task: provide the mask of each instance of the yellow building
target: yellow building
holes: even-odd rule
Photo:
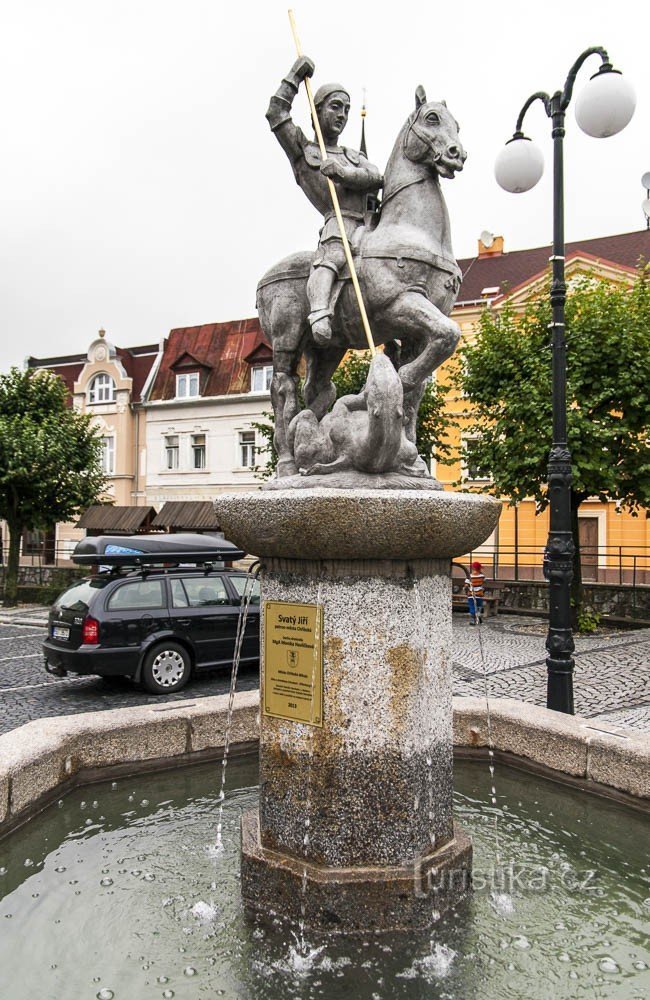
[[[156,511],[146,505],[145,488],[146,444],[142,399],[154,373],[159,354],[158,344],[127,348],[116,347],[101,329],[89,346],[86,354],[51,358],[27,358],[26,367],[49,369],[63,380],[70,393],[72,406],[81,412],[91,414],[102,435],[102,465],[108,481],[106,497],[114,506],[92,506],[79,523],[59,523],[47,532],[30,532],[25,535],[22,546],[23,562],[33,560],[50,564],[68,558],[77,541],[90,530],[132,533],[149,521]]]
[[[485,241],[479,240],[477,257],[458,261],[463,273],[463,284],[452,316],[460,326],[464,339],[475,336],[482,311],[487,307],[499,311],[506,302],[523,309],[528,301],[542,290],[548,278],[549,249],[544,247],[506,253],[503,238],[483,234]],[[617,510],[616,504],[590,499],[581,505],[579,512],[580,538],[584,579],[615,583],[650,583],[650,519]],[[517,507],[505,506],[497,531],[474,556],[482,560],[487,575],[512,578],[542,579],[542,553],[548,534],[548,512],[536,515],[534,501],[522,501]],[[610,281],[631,285],[639,260],[650,260],[650,231],[635,232],[566,244],[566,277],[568,286],[579,277],[588,274]],[[458,460],[452,465],[438,465],[436,475],[447,489],[459,488],[455,485],[461,479],[464,487],[487,485],[472,467],[472,437],[460,427],[452,441]],[[449,409],[459,415],[465,408],[465,400],[450,394]],[[444,383],[446,369],[444,365],[439,376]]]

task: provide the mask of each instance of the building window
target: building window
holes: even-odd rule
[[[115,382],[110,376],[104,373],[100,373],[95,376],[90,383],[88,393],[88,399],[89,403],[104,403],[113,402],[115,398]]]
[[[251,377],[251,392],[266,392],[270,390],[271,383],[273,375],[273,369],[272,365],[267,365],[263,366],[256,366],[252,368]]]
[[[179,439],[178,435],[167,435],[165,439],[166,465],[167,470],[177,470],[179,467]]]
[[[200,395],[199,386],[199,372],[190,372],[192,373],[176,374],[176,398],[182,398],[198,397]]]
[[[101,467],[105,475],[113,475],[115,471],[115,438],[112,436],[106,436],[102,438]]]
[[[197,470],[206,468],[206,434],[193,434],[191,443],[192,449],[192,456],[193,468]]]
[[[240,466],[243,468],[252,468],[255,464],[255,431],[244,431],[239,433]]]
[[[484,468],[479,465],[477,454],[477,447],[479,439],[469,437],[463,439],[463,457],[462,470],[464,478],[469,481],[489,481],[491,478],[489,470]]]

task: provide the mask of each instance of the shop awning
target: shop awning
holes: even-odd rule
[[[216,531],[221,528],[215,513],[212,501],[167,501],[153,520],[151,527],[176,531]]]
[[[88,532],[130,535],[149,527],[156,514],[155,508],[151,506],[117,506],[109,504],[97,504],[89,507],[81,516],[76,526],[84,529]]]

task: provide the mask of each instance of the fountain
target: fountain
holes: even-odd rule
[[[326,217],[316,254],[295,254],[267,272],[258,287],[259,321],[274,347],[273,403],[279,475],[261,492],[220,496],[214,503],[225,534],[260,559],[263,606],[259,809],[250,810],[242,819],[242,894],[249,908],[280,914],[312,930],[349,933],[424,927],[468,891],[471,881],[471,842],[452,814],[451,559],[480,545],[496,527],[501,506],[491,497],[444,492],[417,452],[415,422],[426,381],[455,348],[460,329],[448,318],[460,285],[440,181],[462,169],[466,156],[458,137],[458,125],[443,102],[429,102],[422,87],[416,89],[415,107],[399,133],[383,179],[363,155],[337,145],[350,101],[340,84],[322,85],[311,102],[320,146],[307,141],[289,115],[300,82],[309,80],[314,64],[300,56],[272,99],[266,117],[289,157],[299,184]],[[348,349],[362,347],[367,336],[373,354],[363,391],[337,399],[330,376]],[[383,210],[363,219],[367,193],[383,186]],[[306,357],[305,408],[298,408],[297,371],[301,356]],[[415,887],[429,873],[436,874],[434,895],[416,893]],[[386,346],[385,353],[375,351],[375,339]]]
[[[362,226],[350,190],[342,194],[341,242],[351,241],[357,257],[343,263],[327,217],[317,253],[290,257],[261,279],[258,302],[263,326],[274,345],[273,387],[279,477],[260,492],[218,497],[217,510],[229,537],[260,558],[263,603],[259,762],[247,756],[258,740],[257,692],[236,692],[237,661],[227,696],[36,721],[0,737],[0,834],[16,830],[0,843],[0,968],[13,1000],[39,995],[107,1000],[215,996],[338,998],[512,996],[581,995],[640,997],[647,991],[649,962],[643,923],[649,907],[643,809],[648,799],[648,740],[510,700],[451,699],[451,558],[481,544],[498,521],[499,504],[490,497],[445,493],[427,471],[415,448],[415,421],[424,381],[453,350],[459,331],[448,317],[459,285],[438,178],[453,176],[465,159],[445,103],[429,102],[418,87],[415,107],[400,133],[384,179],[383,212]],[[300,58],[270,106],[270,121],[314,202],[322,206],[318,152],[292,131],[288,108],[311,62]],[[344,88],[334,85],[315,94],[328,132],[327,179],[363,170],[363,195],[377,188],[378,171],[335,141],[347,114]],[[363,392],[334,401],[330,377],[348,347],[364,346],[348,277],[363,291],[362,319],[386,351],[374,354]],[[306,357],[305,409],[298,406],[297,372],[301,351]],[[452,781],[453,749],[462,756],[482,755],[480,767],[460,759]],[[504,763],[494,786],[494,760]],[[223,761],[215,784],[215,757]]]

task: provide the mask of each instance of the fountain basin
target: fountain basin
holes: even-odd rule
[[[335,489],[314,488],[307,491],[282,490],[220,495],[215,499],[215,507],[225,533],[247,551],[258,556],[295,559],[388,561],[393,560],[449,559],[478,547],[497,526],[502,504],[490,496],[440,491],[416,492],[407,490]]]
[[[389,998],[483,997],[488,1000],[511,996],[541,1000],[549,994],[563,998],[600,995],[623,1000],[644,995],[648,986],[646,838],[648,822],[636,811],[505,766],[497,769],[497,806],[492,805],[486,760],[455,763],[455,813],[474,842],[474,894],[447,916],[434,921],[431,934],[313,938],[309,933],[302,948],[280,917],[251,918],[242,905],[238,876],[240,818],[257,805],[257,758],[241,756],[229,763],[224,814],[224,851],[213,851],[221,768],[215,761],[153,775],[137,775],[76,790],[0,844],[0,958],[4,991],[11,999],[114,996],[114,1000],[197,1000],[205,996],[276,998]],[[416,889],[431,900],[431,883],[422,877]],[[495,858],[494,819],[499,823],[500,865]]]

